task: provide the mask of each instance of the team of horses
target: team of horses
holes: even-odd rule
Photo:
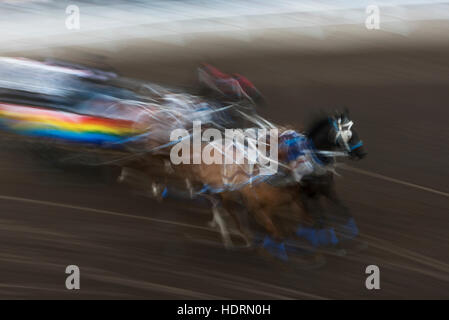
[[[170,197],[186,201],[200,199],[209,203],[213,217],[210,225],[219,229],[225,248],[236,248],[232,235],[239,235],[244,241],[244,247],[261,248],[273,256],[283,260],[288,260],[288,250],[286,245],[291,239],[299,240],[311,252],[319,248],[331,249],[343,253],[342,243],[348,242],[357,236],[358,232],[355,222],[347,208],[337,196],[334,180],[337,158],[360,159],[365,156],[364,146],[353,127],[353,123],[349,118],[349,114],[346,110],[332,114],[323,114],[301,133],[314,149],[307,150],[319,165],[315,166],[313,172],[305,176],[299,181],[292,179],[291,169],[288,164],[286,147],[281,138],[287,128],[274,126],[279,130],[278,173],[248,182],[249,171],[254,178],[261,169],[257,164],[204,164],[173,164],[167,152],[146,153],[137,160],[123,165],[121,177],[122,182],[133,175],[147,180],[148,193],[160,200]],[[261,117],[252,109],[249,117],[247,108],[240,118],[227,117],[232,121],[226,125],[241,128],[250,125],[243,117],[253,118],[257,117],[256,126],[272,129],[273,125],[267,121],[260,121]],[[333,210],[325,210],[322,205],[322,198],[326,199]],[[191,150],[191,157],[195,156],[194,152],[202,152],[208,146],[204,142],[199,150]],[[213,152],[228,152],[216,148]],[[239,114],[239,110],[233,110],[234,114]]]

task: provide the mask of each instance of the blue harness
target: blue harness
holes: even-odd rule
[[[299,134],[296,132],[292,132],[287,139],[283,141],[281,147],[287,148],[287,162],[295,161],[298,157],[303,156],[307,153],[310,153],[315,164],[320,165],[324,165],[324,163],[319,159],[317,155],[317,151],[314,145],[312,140],[308,139],[305,135]]]

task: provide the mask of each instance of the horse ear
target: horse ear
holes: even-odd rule
[[[341,117],[342,113],[341,114],[340,110],[336,109],[334,114],[333,118],[336,120]]]
[[[348,120],[349,118],[349,109],[345,106],[343,110],[343,114]]]

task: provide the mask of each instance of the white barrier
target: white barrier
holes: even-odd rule
[[[334,1],[329,0],[299,1],[236,0],[178,1],[107,1],[103,0],[91,1],[53,1],[49,0],[27,1],[9,1],[0,2],[0,51],[4,53],[22,50],[44,48],[65,45],[81,45],[135,38],[179,40],[182,45],[182,37],[187,35],[196,38],[216,33],[226,33],[230,36],[249,41],[266,30],[281,29],[295,31],[313,37],[322,38],[326,36],[320,29],[327,26],[350,25],[359,25],[364,28],[367,15],[366,9],[370,4],[379,6],[383,30],[400,33],[405,35],[413,29],[413,23],[418,21],[439,20],[449,20],[449,4],[426,0],[412,0],[382,1],[367,0],[353,1],[348,0]],[[67,21],[74,12],[70,9],[66,12],[68,5],[79,8],[79,28],[69,28]]]

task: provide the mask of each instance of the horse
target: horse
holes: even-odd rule
[[[216,164],[182,165],[174,166],[166,153],[160,151],[161,142],[153,137],[162,136],[162,141],[166,141],[167,129],[180,122],[174,115],[178,113],[183,116],[183,123],[194,117],[198,110],[204,110],[191,105],[190,109],[195,112],[182,112],[181,107],[156,107],[157,117],[150,116],[158,121],[151,121],[149,127],[156,125],[161,128],[152,131],[149,139],[144,142],[150,146],[149,151],[157,148],[158,152],[149,152],[137,166],[140,171],[145,171],[147,176],[156,178],[150,186],[151,193],[159,198],[166,196],[189,198],[199,197],[207,199],[212,203],[213,219],[212,225],[218,225],[226,247],[233,247],[223,217],[223,212],[229,212],[242,236],[246,233],[242,229],[237,215],[232,208],[237,203],[243,203],[248,213],[256,219],[269,235],[267,243],[276,242],[282,243],[286,236],[273,220],[279,207],[288,206],[305,222],[312,226],[308,228],[304,227],[295,234],[306,238],[311,242],[317,242],[316,237],[311,236],[317,229],[321,229],[326,221],[319,206],[319,199],[323,196],[330,200],[337,209],[338,214],[333,219],[343,221],[351,218],[349,212],[336,195],[333,179],[336,155],[348,156],[355,159],[364,157],[363,145],[352,128],[353,122],[349,120],[349,115],[347,111],[334,116],[324,115],[304,132],[309,161],[314,164],[313,170],[296,181],[292,177],[293,170],[285,163],[287,150],[280,150],[279,157],[282,172],[264,181],[256,183],[248,183],[248,172],[259,169],[255,166],[228,164],[224,165]],[[273,125],[254,114],[246,114],[239,109],[231,108],[238,117],[242,117],[259,126],[272,128]],[[179,96],[174,97],[165,100],[175,104]],[[161,116],[168,117],[169,121],[160,121]],[[168,185],[168,179],[173,187],[169,188],[160,186]],[[243,185],[237,189],[228,186],[230,185]],[[218,123],[211,118],[209,125]],[[228,107],[224,107],[222,112],[228,113]],[[207,144],[202,144],[200,153]],[[281,135],[289,130],[283,129]],[[214,111],[215,116],[221,114]],[[162,132],[156,136],[154,132]],[[229,185],[224,186],[224,180]],[[217,149],[216,152],[225,152]],[[190,115],[185,120],[185,115]]]
[[[352,219],[349,212],[336,195],[335,186],[333,182],[335,159],[337,155],[348,156],[354,159],[363,158],[365,154],[363,144],[360,140],[356,131],[352,128],[353,122],[349,120],[349,114],[346,112],[335,116],[324,116],[305,131],[305,137],[308,153],[315,165],[315,169],[299,181],[292,180],[290,174],[291,168],[284,164],[282,172],[273,177],[257,183],[248,183],[248,165],[224,164],[194,164],[174,166],[166,162],[172,177],[176,177],[181,182],[182,188],[172,188],[168,195],[174,194],[178,197],[190,198],[199,197],[208,199],[212,203],[213,218],[213,225],[218,226],[222,235],[225,246],[232,247],[228,229],[223,218],[223,212],[229,213],[233,219],[240,233],[247,239],[249,235],[242,229],[238,216],[233,207],[237,203],[243,204],[249,214],[262,225],[268,236],[264,239],[264,247],[274,247],[282,251],[284,240],[291,234],[286,234],[280,224],[275,222],[275,217],[281,207],[288,206],[291,210],[291,214],[295,213],[301,226],[295,232],[297,236],[305,238],[310,242],[316,244],[320,242],[336,244],[336,235],[334,229],[324,229],[325,220],[322,210],[312,210],[312,206],[317,206],[319,197],[325,196],[336,206],[338,214],[331,220],[338,226],[338,230],[342,235],[346,227],[342,222]],[[289,151],[282,147],[279,153],[280,162],[286,162],[286,155]],[[215,148],[212,152],[224,152]],[[281,252],[280,256],[285,257],[287,253]],[[243,185],[238,188],[231,187],[237,185]],[[206,144],[202,144],[202,153]],[[353,218],[350,224],[355,225]],[[227,186],[223,185],[226,180]]]
[[[305,130],[304,134],[307,138],[307,143],[312,151],[313,161],[317,164],[312,172],[305,176],[295,185],[290,184],[271,191],[272,198],[280,197],[286,194],[296,194],[298,203],[306,214],[308,221],[303,221],[295,231],[295,236],[307,241],[314,248],[325,246],[340,256],[351,250],[356,250],[364,248],[364,243],[356,241],[358,230],[356,223],[349,210],[343,203],[337,194],[334,181],[337,156],[347,157],[353,160],[363,159],[367,154],[357,132],[353,127],[354,122],[350,120],[348,109],[342,113],[338,113],[333,116],[323,115]],[[276,254],[282,257],[286,256],[283,247],[283,241],[275,236],[265,240],[266,246],[276,247]],[[325,198],[332,206],[333,212],[329,215],[320,202],[321,198]]]
[[[221,197],[222,203],[227,212],[231,212],[231,203],[237,199],[243,201],[247,210],[264,228],[268,235],[264,240],[263,247],[274,248],[274,254],[283,259],[287,257],[284,241],[291,236],[291,229],[286,232],[280,223],[275,223],[275,217],[282,206],[288,206],[291,210],[290,214],[295,214],[300,225],[294,232],[295,236],[304,239],[314,247],[325,246],[329,247],[339,254],[344,254],[358,233],[355,221],[348,209],[339,198],[335,190],[334,175],[337,156],[348,157],[355,160],[364,158],[366,154],[363,144],[353,126],[354,122],[349,119],[349,112],[347,110],[333,116],[324,115],[305,130],[304,135],[297,136],[306,141],[302,143],[314,163],[314,170],[303,177],[298,182],[289,178],[289,168],[284,166],[285,171],[279,173],[281,179],[274,177],[258,184],[246,186],[233,192],[222,192]],[[326,198],[332,205],[335,212],[331,215],[327,215],[320,204],[320,197]],[[283,145],[279,154],[279,160],[286,162],[288,151]],[[202,178],[208,178],[217,176],[209,172]],[[237,215],[233,214],[234,220]]]

